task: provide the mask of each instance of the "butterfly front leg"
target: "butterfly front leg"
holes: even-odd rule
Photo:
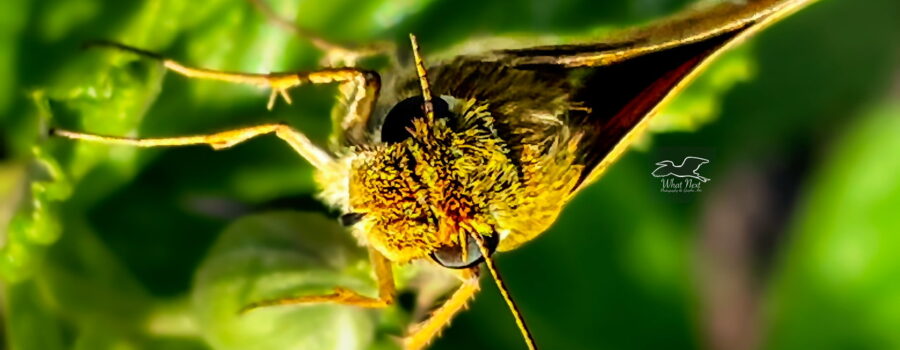
[[[217,150],[228,148],[254,137],[273,133],[286,142],[299,154],[317,168],[324,168],[333,161],[332,156],[314,144],[302,133],[285,124],[275,123],[277,124],[266,124],[230,130],[209,134],[175,137],[153,138],[134,138],[107,136],[56,129],[51,130],[50,134],[54,136],[97,143],[148,148],[155,147],[167,147],[201,145],[208,145]]]
[[[315,71],[272,73],[263,74],[255,73],[231,72],[189,66],[154,52],[111,41],[95,41],[87,43],[86,47],[94,47],[111,49],[130,53],[160,62],[168,69],[186,77],[207,80],[214,80],[240,84],[251,85],[270,88],[271,92],[267,105],[268,110],[272,109],[278,96],[282,97],[288,104],[292,103],[288,90],[303,84],[316,84],[337,83],[358,84],[368,87],[362,90],[375,90],[376,94],[381,81],[375,72],[350,67],[338,68],[327,68]],[[358,103],[369,110],[374,102],[374,96],[371,101],[359,96],[354,96],[360,99]]]

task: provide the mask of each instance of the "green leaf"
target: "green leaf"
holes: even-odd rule
[[[319,214],[288,212],[275,212],[248,216],[236,221],[223,232],[198,270],[192,295],[199,324],[206,339],[217,349],[366,349],[372,343],[376,312],[351,306],[327,304],[264,307],[240,314],[239,310],[252,302],[294,296],[324,294],[339,286],[351,289],[369,295],[376,295],[375,284],[370,275],[365,252],[341,228],[335,221]]]
[[[900,156],[900,104],[896,102],[865,112],[840,143],[835,145],[827,163],[817,171],[791,235],[794,239],[787,248],[783,263],[771,290],[769,338],[766,349],[900,349],[900,334],[896,331],[900,320],[900,281],[896,278],[900,267],[900,256],[896,253],[900,244],[900,223],[897,219],[897,210],[900,206]]]

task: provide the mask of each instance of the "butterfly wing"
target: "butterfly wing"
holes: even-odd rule
[[[579,148],[584,169],[581,179],[573,194],[598,178],[609,165],[617,159],[647,124],[649,117],[682,88],[718,55],[741,40],[816,0],[735,0],[691,9],[649,26],[620,32],[601,42],[498,50],[472,58],[480,62],[491,62],[509,69],[557,72],[561,70],[575,73],[577,82],[570,86],[570,105],[584,107],[570,110],[566,121],[572,129],[582,131],[586,136]],[[574,74],[558,75],[572,81]]]

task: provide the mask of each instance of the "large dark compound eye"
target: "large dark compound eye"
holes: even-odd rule
[[[411,136],[408,130],[413,128],[413,120],[417,118],[424,118],[423,104],[424,102],[422,96],[415,96],[406,99],[396,104],[385,117],[381,132],[381,141],[388,143],[395,143],[404,141]],[[436,118],[449,118],[450,114],[448,103],[442,98],[433,98],[432,103]]]
[[[466,259],[463,260],[462,248],[455,246],[448,246],[440,248],[430,254],[432,259],[439,264],[444,267],[455,269],[469,268],[481,263],[484,259],[478,246],[478,242],[470,235],[467,235],[466,252],[467,250]],[[489,255],[493,254],[497,247],[499,242],[499,235],[495,233],[489,236],[482,236],[485,241]]]

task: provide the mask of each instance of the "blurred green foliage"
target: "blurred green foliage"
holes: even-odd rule
[[[776,277],[771,289],[770,304],[770,344],[773,349],[819,348],[900,349],[900,337],[896,331],[900,321],[900,281],[894,277],[900,268],[896,247],[900,247],[900,222],[894,218],[900,205],[900,157],[895,156],[900,148],[900,101],[861,111],[860,118],[836,144],[829,158],[810,182],[810,194],[801,207],[792,228],[796,235],[789,253],[784,256],[783,268]]]
[[[311,45],[270,24],[246,2],[157,0],[138,2],[94,0],[10,0],[0,3],[0,120],[5,158],[0,166],[0,222],[9,221],[0,255],[7,343],[11,349],[244,349],[301,346],[305,349],[391,348],[410,318],[402,308],[378,312],[335,306],[259,310],[238,317],[238,307],[261,298],[324,291],[336,284],[373,292],[364,254],[311,197],[314,187],[308,165],[277,140],[262,139],[219,153],[202,147],[165,150],[139,150],[44,138],[50,125],[113,135],[159,136],[191,134],[274,121],[286,121],[325,143],[334,87],[303,87],[294,93],[295,104],[265,111],[266,91],[214,82],[190,81],[130,55],[77,49],[84,40],[106,38],[162,52],[199,66],[255,72],[314,69],[320,57]],[[900,272],[900,255],[894,254],[900,193],[900,104],[896,95],[900,4],[893,0],[853,1],[827,0],[797,14],[721,60],[658,117],[651,152],[631,152],[569,206],[555,226],[536,241],[497,259],[540,344],[550,349],[688,349],[708,346],[709,325],[702,270],[698,267],[703,217],[715,202],[706,192],[683,201],[660,194],[657,180],[649,176],[657,149],[692,146],[713,150],[709,188],[719,190],[736,167],[768,168],[802,159],[811,164],[788,175],[800,180],[769,267],[754,271],[762,286],[761,347],[773,349],[900,349],[900,299],[894,275]],[[526,32],[571,36],[647,21],[682,7],[685,1],[389,1],[272,1],[276,12],[297,16],[297,23],[342,41],[390,40],[405,46],[407,32],[416,32],[427,55],[476,36]],[[523,348],[513,322],[492,283],[487,283],[471,310],[460,315],[434,348]],[[306,213],[265,210],[286,205]]]

